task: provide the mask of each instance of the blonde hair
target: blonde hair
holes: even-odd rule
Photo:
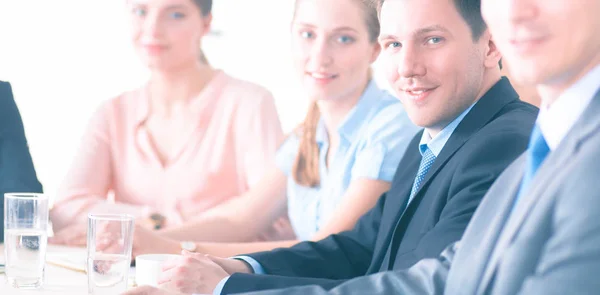
[[[316,187],[320,185],[319,156],[319,147],[315,138],[317,126],[319,122],[321,115],[317,102],[313,101],[310,106],[304,121],[297,130],[297,133],[300,137],[299,149],[292,169],[292,176],[296,183],[308,187]],[[376,8],[371,4],[369,0],[352,0],[361,5],[365,14],[365,19],[368,30],[370,42],[375,43],[380,32],[380,26]],[[369,71],[369,80],[373,74]],[[296,7],[297,7],[299,0],[296,0]]]

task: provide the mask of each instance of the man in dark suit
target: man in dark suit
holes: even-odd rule
[[[8,192],[27,192],[42,193],[42,186],[37,178],[25,136],[23,123],[13,97],[12,90],[10,84],[5,82],[0,81],[0,226],[0,242],[3,242],[4,200],[4,194]]]
[[[600,294],[600,181],[600,34],[599,1],[545,0],[482,0],[482,10],[500,48],[511,65],[511,75],[525,84],[536,85],[541,97],[542,105],[527,151],[508,167],[489,190],[460,241],[451,245],[436,259],[424,259],[408,269],[380,273],[351,280],[329,291],[316,285],[259,293],[266,295],[341,295],[356,294],[385,295],[389,294],[418,295],[440,294],[451,295],[502,295],[525,294],[529,295]],[[427,0],[386,0],[382,10],[393,10],[400,2],[420,1],[432,3]],[[414,13],[413,9],[402,7],[408,13]]]
[[[412,121],[425,129],[412,140],[399,166],[390,191],[382,196],[376,206],[361,218],[353,230],[334,235],[317,242],[304,242],[290,248],[251,254],[231,259],[208,258],[198,255],[167,271],[163,276],[170,281],[165,287],[186,293],[215,293],[228,294],[258,290],[274,289],[303,285],[318,285],[327,290],[353,278],[392,269],[405,269],[425,258],[438,256],[444,248],[460,239],[479,202],[499,174],[525,149],[537,112],[536,108],[521,101],[507,79],[501,77],[499,64],[500,56],[480,14],[478,1],[460,0],[444,0],[422,5],[422,9],[408,12],[419,14],[413,22],[403,21],[401,26],[395,23],[382,23],[381,43],[388,67],[388,79],[404,105]],[[422,0],[407,0],[415,4]]]

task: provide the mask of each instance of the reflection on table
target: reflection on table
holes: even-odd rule
[[[39,290],[25,290],[13,289],[7,284],[5,274],[0,274],[0,294],[15,295],[25,295],[30,294],[43,295],[47,294],[76,295],[87,294],[87,276],[85,272],[86,251],[85,248],[76,248],[48,245],[48,251],[46,257],[45,279],[43,288]],[[4,245],[0,243],[0,263],[5,263],[4,252]],[[130,271],[130,281],[132,281],[134,271]]]

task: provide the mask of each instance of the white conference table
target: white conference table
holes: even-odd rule
[[[33,290],[28,290],[14,289],[8,285],[5,274],[0,274],[0,295],[27,295],[31,294],[40,295],[52,294],[69,295],[83,295],[88,294],[87,285],[87,276],[85,273],[76,271],[46,263],[44,284],[41,289]],[[74,254],[72,256],[85,257],[86,250],[83,248],[71,248],[52,245],[48,245],[47,260],[54,255],[64,255],[64,253]],[[0,263],[5,263],[4,252],[4,245],[0,243]]]

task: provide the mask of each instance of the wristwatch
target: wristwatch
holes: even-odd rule
[[[154,213],[149,216],[149,217],[154,229],[157,230],[158,230],[164,227],[164,226],[166,219],[164,216],[158,213]]]
[[[182,249],[190,252],[194,252],[197,248],[197,244],[194,242],[188,241],[184,241],[180,243],[180,245]]]

